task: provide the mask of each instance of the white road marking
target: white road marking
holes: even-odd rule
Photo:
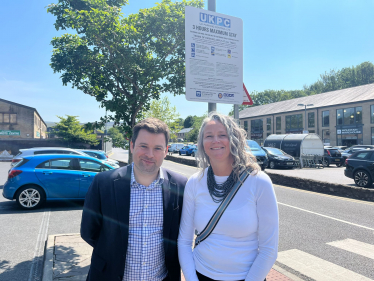
[[[277,261],[299,272],[304,275],[309,277],[317,281],[353,281],[373,281],[371,279],[359,274],[327,261],[304,252],[296,249],[292,249],[278,253],[278,257]]]
[[[34,253],[34,255],[29,275],[28,281],[40,281],[42,278],[42,271],[41,273],[43,259],[44,249],[44,245],[47,238],[48,226],[49,228],[50,211],[48,210],[43,213],[43,215],[42,220],[39,231],[35,248]]]
[[[328,245],[336,247],[356,254],[369,258],[374,260],[374,245],[361,242],[356,240],[350,239],[344,239],[346,240],[334,241],[326,244]]]
[[[318,213],[311,211],[300,208],[286,204],[278,202],[278,204],[293,208],[299,210],[306,212],[323,217],[337,221],[347,224],[362,228],[374,231],[374,228],[372,228],[357,224],[353,223],[343,220],[339,219],[329,216]]]

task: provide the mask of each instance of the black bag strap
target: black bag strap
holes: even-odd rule
[[[211,234],[218,223],[224,212],[235,196],[239,189],[247,178],[249,176],[250,172],[246,170],[245,169],[239,177],[239,178],[231,190],[225,198],[221,203],[213,215],[204,229],[201,233],[197,234],[196,232],[197,236],[195,240],[195,247],[200,243],[203,241]]]

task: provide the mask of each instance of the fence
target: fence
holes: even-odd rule
[[[306,154],[302,154],[300,158],[300,168],[324,168],[323,163],[323,156],[319,155]]]

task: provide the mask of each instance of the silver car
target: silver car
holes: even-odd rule
[[[78,150],[92,157],[96,158],[100,161],[104,163],[108,164],[114,168],[116,168],[115,169],[120,167],[118,161],[111,159],[110,159],[107,157],[105,152],[100,150],[82,149]]]

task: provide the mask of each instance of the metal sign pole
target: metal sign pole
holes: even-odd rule
[[[208,9],[209,11],[213,11],[216,12],[216,0],[208,0]],[[208,103],[208,113],[209,113],[213,111],[217,111],[217,107],[216,103]]]

